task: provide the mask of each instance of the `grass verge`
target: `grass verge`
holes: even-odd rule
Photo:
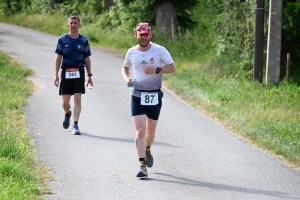
[[[31,83],[26,80],[26,77],[34,72],[21,66],[4,54],[0,52],[0,83],[1,87],[0,98],[1,105],[0,106],[0,165],[0,199],[20,199],[24,200],[43,199],[38,195],[44,192],[49,192],[41,187],[42,183],[41,174],[38,172],[34,157],[33,158],[34,149],[32,148],[31,141],[26,129],[26,120],[23,111],[23,109],[26,104],[26,99],[30,94],[33,87]],[[41,165],[39,168],[43,168]]]
[[[197,63],[186,63],[175,73],[171,75],[165,83],[174,93],[197,109],[204,113],[208,116],[218,121],[227,128],[243,137],[244,139],[263,150],[268,152],[276,156],[291,166],[299,170],[300,162],[300,128],[298,119],[300,119],[299,105],[300,93],[300,87],[295,84],[289,84],[283,81],[280,87],[275,87],[253,83],[246,79],[242,80],[233,78],[221,78],[210,74],[218,74],[214,70],[203,67],[201,68],[197,67]]]

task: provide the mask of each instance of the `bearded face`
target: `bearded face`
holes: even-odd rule
[[[152,35],[151,33],[143,33],[141,34],[137,31],[136,35],[138,42],[141,47],[147,47],[150,42]]]

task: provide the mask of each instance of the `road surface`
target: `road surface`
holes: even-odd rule
[[[58,88],[53,85],[55,50],[58,37],[45,33],[7,24],[0,23],[0,49],[37,73],[29,78],[40,88],[29,97],[25,112],[28,123],[28,131],[33,140],[36,151],[36,159],[48,168],[55,180],[50,182],[48,186],[55,194],[45,195],[44,199],[63,200],[142,199],[146,200],[191,199],[300,199],[300,173],[288,167],[275,158],[253,147],[217,123],[178,99],[171,93],[164,89],[163,107],[158,125],[156,138],[152,148],[154,159],[154,166],[148,170],[150,179],[140,180],[135,177],[139,166],[134,147],[134,139],[135,133],[130,114],[130,94],[121,77],[121,69],[124,58],[93,47],[91,57],[94,88],[87,91],[82,100],[82,113],[78,124],[83,135],[75,136],[70,133],[71,129],[65,130],[62,126],[64,115],[61,105],[61,98],[58,94]]]

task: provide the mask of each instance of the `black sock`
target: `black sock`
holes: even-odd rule
[[[146,146],[146,150],[147,152],[150,151],[151,146]]]
[[[70,118],[70,111],[68,111],[65,115],[65,116]]]
[[[139,158],[140,165],[141,164],[145,164],[145,158]]]
[[[78,121],[74,121],[74,125],[78,125]]]

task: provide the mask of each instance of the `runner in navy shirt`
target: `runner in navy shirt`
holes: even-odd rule
[[[69,128],[71,115],[72,114],[70,101],[73,94],[74,96],[74,107],[73,111],[74,115],[74,122],[72,132],[75,135],[80,135],[78,124],[79,118],[81,111],[81,95],[85,93],[85,69],[88,77],[86,87],[89,83],[92,87],[93,85],[91,69],[91,63],[90,59],[91,53],[89,43],[87,38],[79,33],[78,30],[81,26],[80,22],[80,18],[76,16],[71,16],[68,20],[68,25],[70,32],[59,37],[56,48],[55,52],[57,55],[55,60],[54,77],[54,82],[55,86],[59,87],[59,93],[62,97],[62,106],[65,112],[65,118],[64,116],[63,126],[65,129]],[[60,84],[59,81],[59,72],[61,68],[60,79]]]

